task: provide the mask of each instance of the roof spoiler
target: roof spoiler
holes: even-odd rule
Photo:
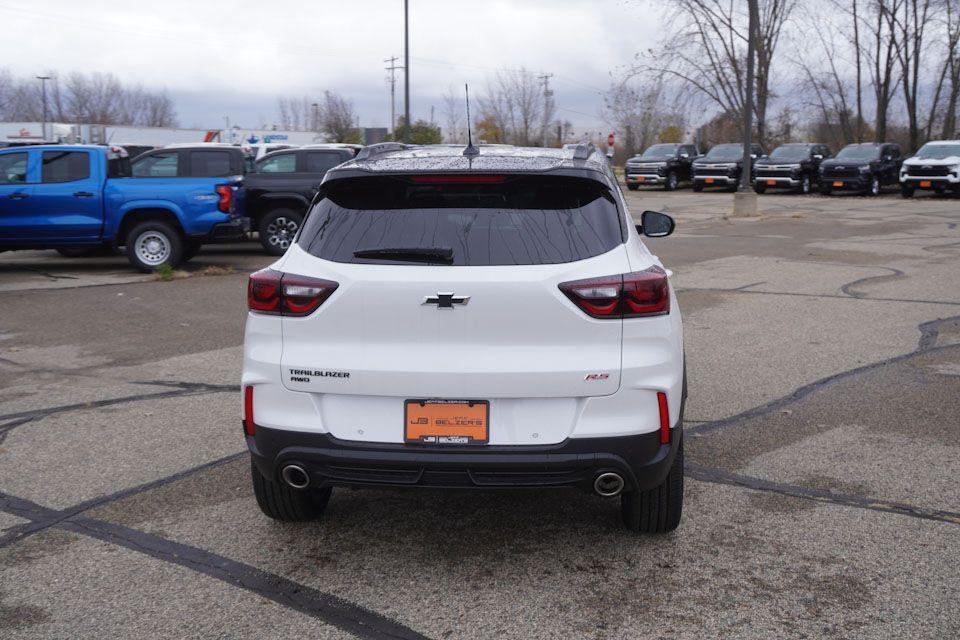
[[[391,152],[400,151],[412,148],[412,146],[397,142],[384,142],[363,147],[356,156],[357,161],[369,160],[379,155]]]

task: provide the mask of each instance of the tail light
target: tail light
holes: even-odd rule
[[[227,185],[219,185],[215,187],[215,192],[219,195],[218,210],[225,213],[229,213],[231,209],[233,198],[233,189]]]
[[[603,319],[614,319],[664,315],[670,312],[669,286],[666,272],[657,265],[643,271],[561,283],[559,287],[568,298],[591,317]]]
[[[244,408],[243,425],[246,436],[255,436],[256,426],[254,420],[254,406],[253,402],[254,390],[254,386],[246,386],[244,390]]]
[[[506,175],[474,174],[449,174],[445,175],[416,175],[410,177],[411,181],[422,184],[490,184],[503,183],[506,179]]]
[[[278,272],[270,269],[265,269],[251,274],[248,283],[248,309],[258,313],[289,316],[306,316],[316,310],[338,287],[337,282]]]

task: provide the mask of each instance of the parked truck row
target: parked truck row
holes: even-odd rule
[[[751,171],[750,182],[757,193],[778,189],[807,194],[817,191],[825,195],[843,191],[853,191],[868,195],[879,195],[885,186],[899,185],[903,198],[910,198],[919,190],[960,194],[960,140],[928,142],[912,157],[904,159],[899,146],[892,143],[861,143],[847,145],[834,156],[828,145],[821,143],[793,143],[781,145],[768,154],[757,144],[751,145]],[[688,182],[696,193],[713,186],[735,191],[740,182],[743,170],[743,146],[737,142],[714,145],[706,154],[701,154],[694,144],[656,144],[628,160],[623,177],[629,190],[636,190],[649,184],[673,190]]]

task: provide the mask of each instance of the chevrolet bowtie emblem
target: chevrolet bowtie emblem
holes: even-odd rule
[[[438,294],[424,297],[422,304],[434,304],[441,309],[453,309],[455,304],[460,304],[465,305],[470,301],[470,296],[458,296],[453,293],[443,292],[436,293]]]

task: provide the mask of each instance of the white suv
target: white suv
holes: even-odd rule
[[[646,211],[635,228],[607,160],[590,144],[568,149],[477,148],[413,147],[389,143],[365,148],[357,158],[329,171],[295,242],[279,261],[250,276],[242,384],[244,428],[251,455],[253,488],[263,513],[278,520],[307,520],[321,515],[333,487],[530,488],[578,487],[607,497],[620,496],[624,524],[633,531],[666,532],[679,526],[683,494],[682,414],[686,392],[681,318],[667,272],[642,243],[640,235],[665,236],[674,231],[671,217]]]

